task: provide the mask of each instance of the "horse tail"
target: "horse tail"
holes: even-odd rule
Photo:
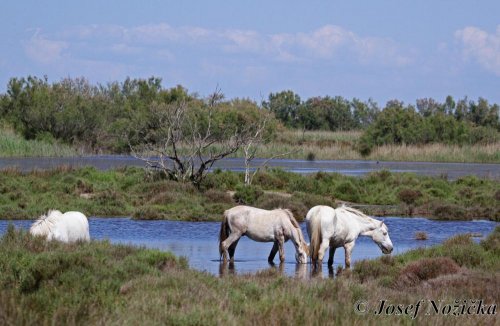
[[[231,232],[228,221],[227,212],[228,211],[225,211],[223,216],[223,220],[221,223],[220,231],[219,236],[219,251],[221,257],[224,253],[224,249],[222,245],[222,242],[227,239],[229,235]]]
[[[319,250],[322,241],[321,224],[321,219],[319,215],[317,210],[312,212],[312,216],[310,216],[308,226],[308,230],[310,237],[310,254],[312,262],[314,263],[318,260]]]

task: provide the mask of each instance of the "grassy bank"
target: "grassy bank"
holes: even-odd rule
[[[49,141],[33,140],[27,140],[18,134],[14,132],[12,128],[7,127],[0,122],[0,157],[54,157],[75,156],[78,154],[76,149],[69,146],[60,144],[53,139]]]
[[[438,300],[453,305],[455,300],[480,299],[487,305],[498,304],[500,296],[498,285],[500,278],[500,232],[499,228],[484,242],[477,244],[462,236],[451,239],[440,246],[408,252],[404,255],[356,263],[352,273],[344,272],[335,279],[316,278],[304,280],[282,276],[275,268],[254,275],[218,277],[188,269],[185,261],[163,252],[115,245],[96,241],[86,244],[65,245],[58,243],[47,243],[40,239],[10,228],[0,241],[0,321],[4,324],[69,324],[144,325],[156,324],[203,325],[342,324],[408,325],[412,324],[469,325],[495,324],[496,316],[486,315],[455,316],[431,313],[427,316],[423,307],[414,321],[410,316],[374,315],[379,300],[402,305],[416,304],[419,300]],[[364,314],[355,314],[354,307],[362,299],[369,311]],[[429,303],[425,301],[425,309],[430,309]]]
[[[0,217],[10,219],[35,218],[50,209],[55,208],[62,210],[79,210],[90,216],[131,216],[141,219],[162,219],[198,221],[219,220],[223,211],[239,203],[269,209],[279,207],[290,208],[299,220],[303,219],[309,208],[319,204],[335,206],[342,202],[347,202],[372,215],[426,216],[441,219],[483,219],[500,220],[500,185],[498,181],[482,179],[470,176],[453,181],[411,174],[399,174],[381,171],[360,178],[331,173],[318,173],[310,175],[302,175],[276,170],[264,171],[256,175],[250,188],[243,186],[243,175],[239,173],[217,171],[208,175],[200,190],[190,185],[163,179],[140,168],[125,168],[108,171],[99,171],[93,168],[73,169],[61,168],[53,171],[36,171],[24,174],[16,170],[8,170],[0,172]]]

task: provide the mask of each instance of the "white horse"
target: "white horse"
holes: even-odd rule
[[[78,241],[88,241],[90,240],[88,220],[85,215],[79,212],[66,212],[64,214],[57,210],[49,210],[47,214],[41,216],[38,220],[34,222],[30,229],[30,234],[37,236],[45,236],[49,240],[55,240],[67,243]]]
[[[333,259],[336,248],[340,247],[344,247],[345,251],[345,264],[346,268],[350,268],[351,260],[351,255],[355,242],[359,235],[366,236],[370,236],[374,242],[378,245],[384,254],[392,253],[393,245],[389,236],[387,227],[384,222],[372,218],[353,208],[344,206],[334,209],[328,206],[315,206],[308,211],[306,218],[307,230],[310,240],[310,252],[312,263],[321,265],[326,249],[330,247],[328,263],[328,267],[333,265]]]
[[[308,247],[305,241],[299,225],[289,210],[285,209],[265,210],[247,206],[236,206],[224,212],[224,216],[221,226],[219,240],[219,252],[226,263],[228,255],[230,260],[234,262],[234,253],[238,242],[241,237],[245,235],[254,241],[263,242],[275,242],[268,258],[268,262],[272,263],[277,252],[279,252],[281,262],[285,261],[284,250],[284,242],[291,239],[296,249],[296,253],[295,258],[298,263],[307,263]]]

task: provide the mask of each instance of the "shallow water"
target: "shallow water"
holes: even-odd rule
[[[114,243],[123,243],[170,251],[179,256],[183,256],[187,258],[191,267],[199,270],[208,272],[216,275],[230,273],[242,274],[247,273],[253,273],[271,268],[275,268],[289,276],[308,277],[310,270],[310,266],[296,264],[294,257],[295,249],[290,241],[285,244],[286,262],[280,266],[270,267],[267,261],[267,257],[272,247],[272,243],[258,243],[244,237],[240,240],[236,249],[234,266],[222,266],[219,261],[218,238],[220,223],[216,222],[143,221],[132,220],[128,218],[102,218],[94,217],[89,219],[91,239],[108,239]],[[454,235],[464,233],[477,233],[483,236],[473,238],[477,241],[488,235],[498,223],[490,221],[436,221],[423,218],[407,218],[391,217],[385,219],[394,248],[393,254],[401,253],[413,248],[435,245]],[[360,237],[357,241],[352,258],[354,262],[361,259],[378,257],[383,255],[378,247],[370,238]],[[4,233],[9,223],[13,223],[16,227],[28,229],[33,221],[29,220],[9,221],[0,219],[0,235]],[[344,264],[344,251],[340,247],[336,252],[334,263],[334,269]],[[429,240],[419,241],[414,239],[416,231],[425,231],[428,235]],[[328,277],[329,273],[325,259],[323,275]],[[307,234],[305,230],[305,222],[301,226],[307,241]],[[275,262],[280,261],[277,254]]]
[[[288,171],[304,174],[321,171],[326,172],[333,172],[353,176],[361,176],[375,171],[386,170],[394,172],[409,172],[421,175],[436,176],[444,176],[452,180],[467,175],[474,175],[479,177],[500,180],[500,164],[454,163],[408,162],[402,162],[350,160],[318,160],[314,161],[287,159],[275,159],[268,162],[267,166],[281,168]],[[126,166],[145,166],[144,162],[130,156],[120,155],[98,155],[96,156],[73,157],[11,158],[0,158],[0,169],[11,168],[16,168],[22,171],[30,171],[36,169],[51,169],[61,165],[75,167],[93,166],[101,170],[106,170]],[[242,172],[245,166],[243,158],[227,158],[216,162],[213,168]],[[263,159],[253,159],[252,164],[258,168],[267,160]]]

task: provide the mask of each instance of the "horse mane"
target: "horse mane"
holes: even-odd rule
[[[297,221],[294,217],[292,212],[288,209],[280,209],[285,212],[285,214],[289,217],[290,221],[295,228],[300,228],[300,226]]]
[[[47,213],[39,217],[33,224],[30,228],[30,233],[34,235],[42,235],[46,236],[50,234],[51,231],[54,224],[61,215],[62,217],[62,213],[58,210],[49,210]]]
[[[370,220],[375,220],[361,211],[357,209],[347,206],[344,204],[339,208],[341,208],[349,212],[362,218]]]
[[[380,221],[371,217],[367,215],[361,211],[357,209],[347,206],[344,204],[340,207],[341,208],[355,215],[368,221],[373,223],[380,222]]]
[[[289,217],[290,221],[294,227],[298,230],[298,236],[301,243],[301,245],[306,243],[305,239],[304,238],[299,224],[295,218],[292,212],[288,209],[280,209],[285,212],[285,214]],[[309,249],[307,247],[307,244],[306,247],[307,248],[306,252],[307,253]]]

